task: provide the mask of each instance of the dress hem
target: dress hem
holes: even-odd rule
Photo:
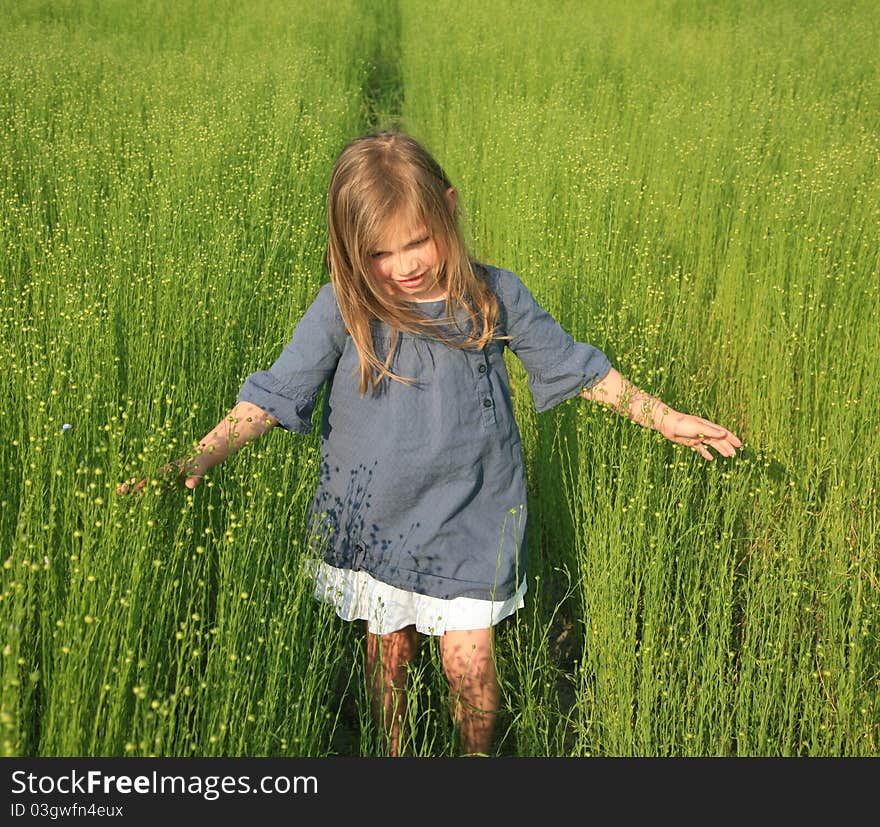
[[[490,628],[524,606],[524,596],[527,586],[524,578],[514,594],[502,602],[465,597],[443,599],[401,589],[378,580],[367,572],[337,568],[322,561],[317,561],[310,574],[315,583],[314,597],[334,607],[338,616],[345,621],[365,620],[369,631],[375,634],[390,634],[413,624],[421,634],[440,636],[449,631],[463,631]]]

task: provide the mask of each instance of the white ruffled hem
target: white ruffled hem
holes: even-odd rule
[[[334,606],[339,617],[347,621],[361,619],[367,621],[368,630],[375,634],[388,634],[413,624],[420,633],[439,636],[446,632],[488,628],[495,625],[523,606],[526,583],[525,578],[514,595],[502,602],[462,597],[444,599],[418,594],[383,583],[364,571],[355,571],[337,568],[319,561],[312,573],[315,581],[315,597]]]

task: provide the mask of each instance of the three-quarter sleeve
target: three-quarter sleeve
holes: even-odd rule
[[[298,323],[291,339],[274,363],[268,369],[249,374],[239,391],[238,401],[250,402],[268,412],[287,430],[304,434],[311,431],[311,418],[319,391],[336,369],[347,334],[331,285],[325,284]]]
[[[596,347],[574,340],[547,311],[539,305],[529,290],[515,274],[505,270],[494,270],[494,287],[499,303],[503,333],[509,337],[506,343],[522,363],[529,377],[529,386],[536,409],[541,413],[591,387],[606,376],[611,367],[608,357]]]

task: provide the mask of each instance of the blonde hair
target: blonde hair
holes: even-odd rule
[[[451,209],[446,195],[452,184],[440,166],[416,140],[400,132],[380,132],[355,139],[346,145],[338,157],[331,176],[327,204],[329,236],[326,261],[341,315],[359,353],[359,391],[375,390],[384,378],[410,384],[414,380],[394,374],[390,369],[399,331],[432,336],[454,347],[482,349],[493,337],[498,315],[497,299],[486,281],[478,275],[467,250],[455,211]],[[414,306],[375,283],[370,272],[370,257],[389,221],[406,213],[425,225],[441,252],[440,271],[431,275],[446,292],[446,319],[430,320],[419,314]],[[374,319],[386,323],[392,331],[391,347],[383,360],[377,354],[371,324]],[[442,332],[440,323],[454,323],[460,335],[452,336]],[[457,310],[462,310],[467,323],[457,323]]]

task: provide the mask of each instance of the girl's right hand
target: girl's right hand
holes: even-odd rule
[[[191,490],[197,487],[205,473],[224,461],[244,444],[255,439],[279,423],[276,419],[264,410],[249,402],[239,402],[195,447],[189,456],[176,460],[159,468],[154,479],[133,477],[117,486],[118,495],[141,492],[147,484],[156,488],[158,494],[175,488],[184,487]]]
[[[192,490],[200,483],[202,477],[197,464],[192,458],[186,458],[173,461],[159,468],[155,477],[156,481],[155,485],[164,492],[173,488],[183,487]],[[131,479],[120,484],[116,490],[118,495],[124,496],[130,493],[140,493],[150,481],[149,477],[142,478],[132,477]]]

